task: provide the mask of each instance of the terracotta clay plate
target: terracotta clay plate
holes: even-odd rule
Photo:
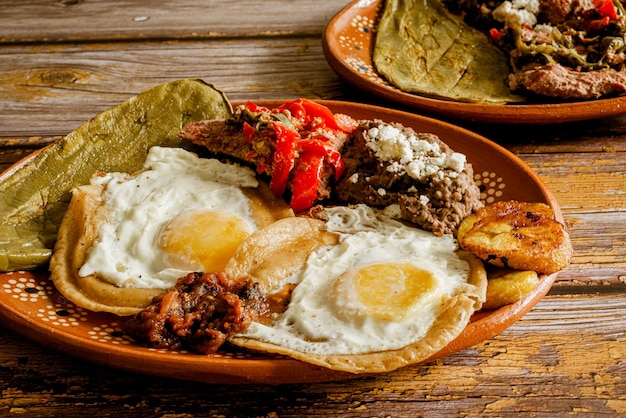
[[[124,370],[162,376],[214,383],[263,383],[272,384],[329,381],[353,378],[359,375],[329,370],[281,356],[260,355],[241,351],[224,351],[208,356],[189,353],[150,349],[137,345],[121,331],[120,325],[125,319],[111,314],[96,313],[77,307],[62,297],[55,289],[46,272],[14,272],[0,275],[0,317],[3,325],[46,346],[85,360]],[[345,102],[319,101],[337,113],[344,113],[359,119],[382,119],[389,122],[400,122],[418,131],[435,133],[455,150],[465,154],[474,167],[476,179],[482,190],[482,198],[485,203],[508,199],[546,203],[553,207],[558,217],[562,221],[561,213],[553,196],[539,177],[516,156],[503,148],[478,135],[458,127],[432,119],[390,109]],[[553,284],[557,275],[541,276],[540,285],[529,295],[516,303],[497,310],[477,313],[461,335],[433,358],[445,356],[469,347],[496,335],[519,319],[541,300]],[[9,174],[16,168],[29,162],[32,156],[5,172],[0,178]],[[284,102],[273,101],[256,103],[272,108]]]
[[[613,116],[626,112],[626,96],[598,100],[551,103],[533,103],[510,105],[477,104],[438,99],[405,92],[398,89],[390,84],[376,72],[372,62],[372,57],[377,24],[383,10],[384,0],[355,0],[333,17],[324,31],[322,44],[326,58],[331,67],[343,78],[356,87],[389,100],[418,109],[458,119],[482,122],[540,124],[576,121]]]

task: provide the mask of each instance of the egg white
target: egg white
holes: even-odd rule
[[[109,173],[93,178],[92,184],[104,185],[103,201],[109,215],[108,222],[101,224],[98,237],[79,272],[80,276],[95,275],[108,282],[121,287],[135,287],[153,289],[166,289],[172,287],[178,278],[190,272],[165,265],[166,256],[157,244],[159,235],[167,223],[176,216],[185,212],[218,210],[232,212],[243,220],[250,233],[257,229],[252,217],[249,202],[239,187],[256,187],[258,183],[253,170],[235,164],[223,163],[218,160],[200,158],[194,154],[179,148],[152,147],[148,154],[142,171],[133,175],[122,173]]]
[[[309,256],[305,268],[288,281],[297,283],[287,310],[268,325],[254,322],[241,336],[275,344],[301,352],[315,354],[356,354],[401,348],[420,339],[430,328],[439,313],[441,298],[446,294],[451,295],[466,282],[470,271],[469,265],[455,254],[458,245],[451,235],[436,236],[429,232],[407,226],[386,216],[381,212],[363,205],[349,208],[345,207],[328,208],[328,229],[342,235],[339,245],[321,247]],[[433,289],[410,306],[410,313],[390,320],[362,314],[358,307],[359,302],[350,296],[349,291],[338,296],[332,292],[333,285],[339,277],[361,267],[374,263],[410,262],[433,275],[436,283]],[[360,312],[354,316],[349,312]]]

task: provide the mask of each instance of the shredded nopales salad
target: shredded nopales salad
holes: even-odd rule
[[[491,40],[509,55],[512,74],[509,80],[512,89],[522,87],[540,94],[565,98],[593,98],[612,93],[623,93],[626,89],[626,76],[624,68],[626,41],[626,14],[620,0],[525,0],[499,1],[463,0],[459,1],[443,0],[447,7],[453,12],[462,13],[465,20],[471,25],[489,34]],[[584,86],[592,81],[593,86]],[[546,85],[549,80],[551,85]]]

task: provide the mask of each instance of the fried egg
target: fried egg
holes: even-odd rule
[[[452,235],[436,236],[429,232],[408,226],[364,205],[351,207],[326,208],[328,216],[327,229],[340,235],[339,244],[320,247],[310,254],[303,269],[284,281],[296,284],[287,309],[273,318],[269,323],[254,322],[234,343],[246,346],[252,340],[270,344],[269,351],[280,352],[327,366],[328,359],[320,360],[318,356],[353,355],[401,349],[419,341],[430,332],[446,310],[450,308],[450,302],[465,292],[470,295],[471,303],[463,305],[464,315],[456,315],[447,322],[461,322],[461,330],[474,309],[478,309],[484,298],[486,278],[479,288],[468,284],[474,268],[457,253],[457,244]],[[354,366],[354,360],[344,361]]]
[[[178,148],[152,147],[149,152],[142,171],[132,175],[121,173],[105,173],[93,179],[92,184],[104,187],[101,199],[107,214],[107,220],[99,228],[98,236],[78,274],[82,277],[94,275],[119,287],[154,289],[167,289],[175,284],[176,279],[192,271],[221,271],[240,243],[260,226],[255,212],[264,204],[255,204],[243,190],[257,188],[259,184],[254,172],[249,168],[213,159],[200,158],[191,152]]]

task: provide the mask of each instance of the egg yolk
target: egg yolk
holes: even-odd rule
[[[371,264],[354,271],[348,272],[337,279],[333,287],[333,298],[341,313],[359,316],[368,316],[387,321],[401,320],[409,315],[413,309],[432,294],[437,284],[436,280],[432,273],[420,268],[411,263],[387,263]]]
[[[239,245],[250,233],[248,224],[240,217],[229,212],[221,211],[208,211],[206,212],[187,212],[179,214],[167,223],[159,238],[159,246],[166,254],[166,264],[171,267],[184,270],[209,272],[222,270],[233,255]]]

